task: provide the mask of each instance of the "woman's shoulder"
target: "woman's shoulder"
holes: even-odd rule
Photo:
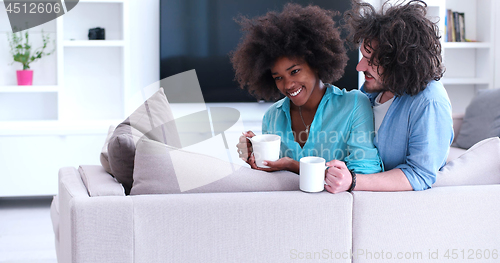
[[[364,93],[357,89],[348,90],[344,88],[342,89],[339,88],[331,84],[326,84],[328,88],[328,89],[332,91],[328,94],[333,97],[337,99],[335,100],[331,100],[330,103],[342,103],[346,105],[353,105],[357,104],[361,101],[363,103],[369,102],[368,98]]]

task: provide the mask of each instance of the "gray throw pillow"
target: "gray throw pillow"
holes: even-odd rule
[[[270,173],[252,169],[227,162],[211,156],[190,152],[163,144],[143,137],[138,143],[135,156],[134,177],[133,185],[130,195],[153,194],[196,193],[231,192],[289,191],[299,190],[299,175],[286,171],[279,171]]]
[[[143,136],[164,143],[175,146],[180,146],[180,141],[175,124],[174,118],[170,106],[162,88],[161,88],[149,98],[124,121],[118,125],[109,141],[108,148],[108,160],[112,175],[123,185],[126,194],[129,194],[133,181],[133,177],[134,161],[137,141]]]
[[[480,90],[467,108],[461,129],[454,142],[453,146],[467,149],[478,142],[487,138],[496,137],[500,136],[500,89],[494,89],[490,90]]]
[[[123,186],[127,195],[129,195],[133,180],[134,156],[135,158],[136,143],[143,134],[138,131],[129,124],[128,117],[125,121],[118,125],[109,141],[108,148],[108,160],[111,172],[111,173]]]
[[[100,161],[102,166],[105,170],[107,172],[111,174],[111,170],[108,159],[108,147],[109,141],[116,127],[113,125],[111,125],[108,130],[108,132],[105,142],[101,151],[100,157]]]

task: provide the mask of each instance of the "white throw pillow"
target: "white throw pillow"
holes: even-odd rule
[[[500,184],[500,139],[497,137],[493,137],[481,141],[475,144],[459,157],[446,164],[438,173],[436,182],[432,187],[443,186],[473,185]]]
[[[227,162],[211,156],[187,151],[145,138],[141,138],[137,144],[133,177],[133,184],[130,195],[151,194],[196,193],[229,192],[287,191],[299,190],[299,175],[288,171],[266,172],[252,169]]]

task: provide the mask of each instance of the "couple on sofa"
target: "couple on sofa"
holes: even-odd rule
[[[242,18],[240,22],[246,35],[233,54],[231,59],[240,86],[259,98],[278,98],[282,93],[285,97],[274,104],[263,117],[262,133],[280,134],[282,138],[281,159],[264,164],[271,168],[260,168],[256,166],[250,142],[247,138],[255,135],[250,131],[243,133],[237,146],[240,157],[253,168],[266,171],[287,170],[298,173],[300,157],[315,155],[325,158],[329,167],[325,177],[325,189],[332,193],[355,190],[386,191],[426,190],[435,182],[438,170],[445,165],[449,147],[453,139],[453,127],[450,102],[443,86],[438,80],[443,76],[440,39],[437,26],[426,17],[426,4],[418,0],[393,6],[379,13],[370,5],[353,0],[353,8],[344,14],[345,26],[349,31],[348,41],[360,47],[362,58],[355,69],[364,73],[365,81],[361,90],[346,91],[329,84],[341,78],[348,59],[339,31],[331,17],[336,13],[314,6],[302,7],[295,4],[287,4],[281,13],[270,12],[261,17],[252,19]]]

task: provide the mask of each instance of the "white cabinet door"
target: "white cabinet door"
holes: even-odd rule
[[[58,172],[61,167],[70,166],[77,167],[81,164],[100,164],[99,158],[100,152],[105,140],[105,134],[99,135],[91,134],[93,135],[43,136],[4,136],[0,137],[0,197],[19,196],[36,196],[53,195],[57,194],[58,188]]]

